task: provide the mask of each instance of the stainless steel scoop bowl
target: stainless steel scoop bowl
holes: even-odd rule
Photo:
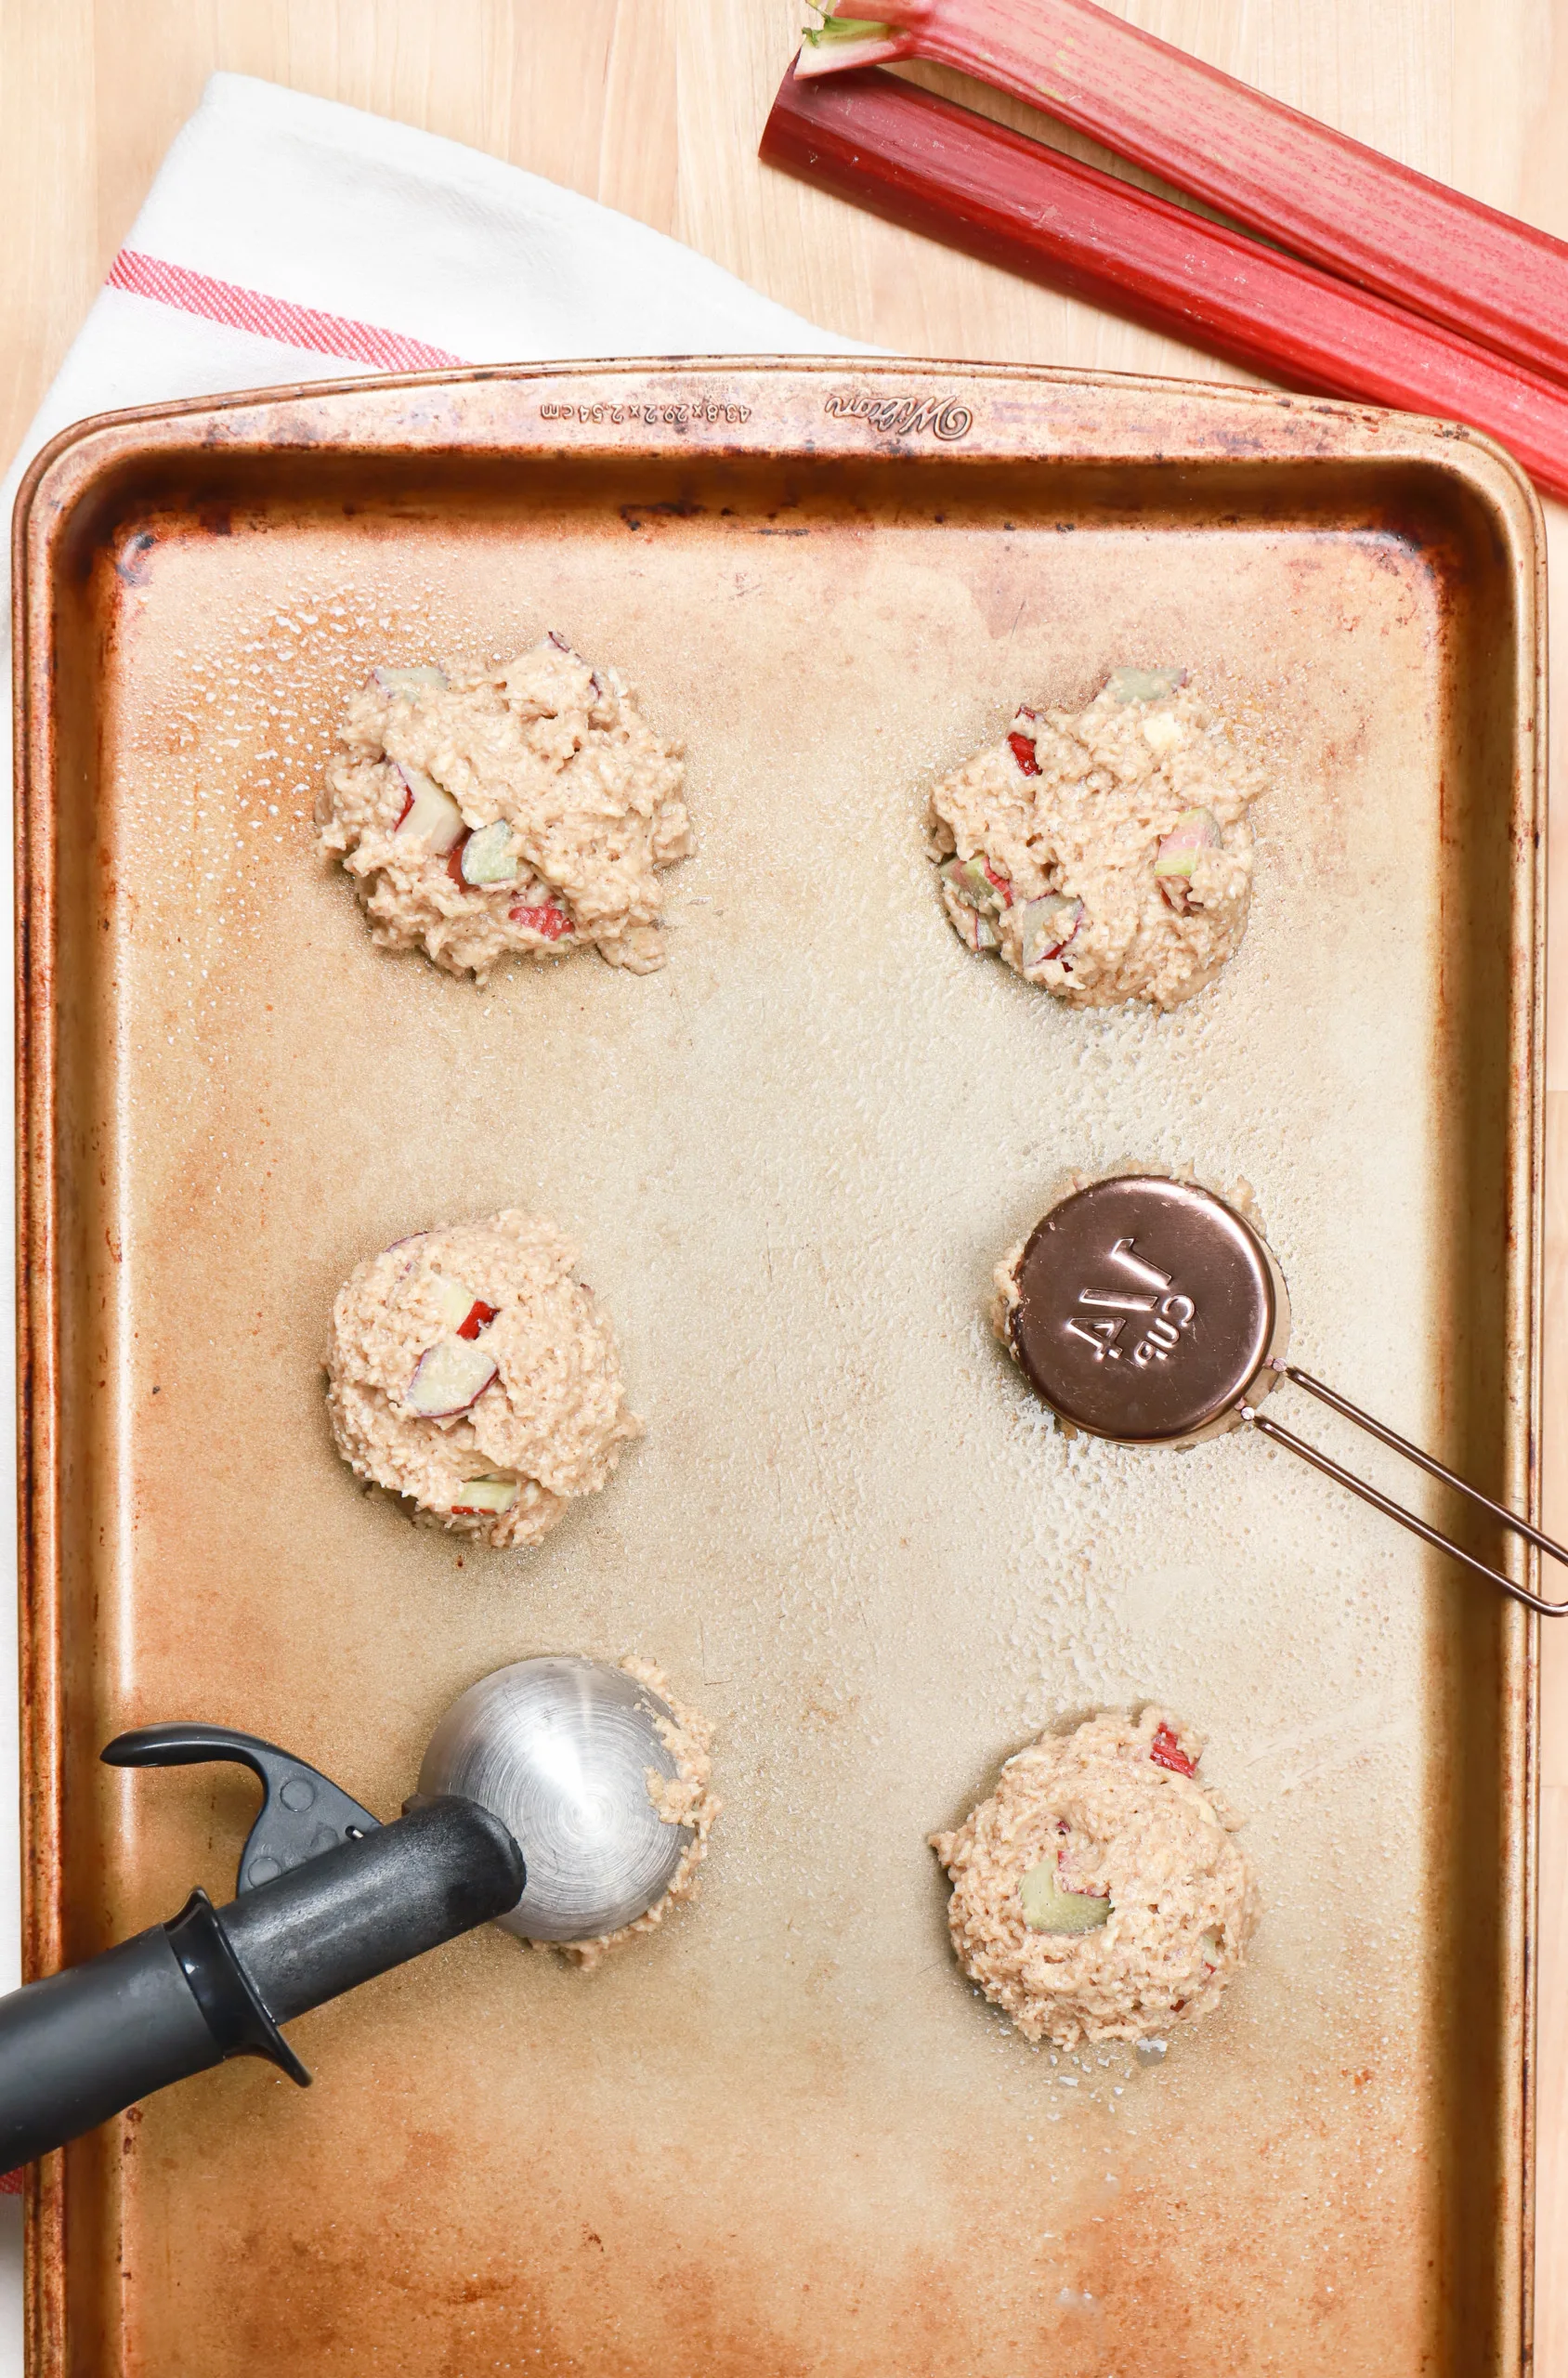
[[[528,1879],[516,1906],[495,1920],[520,1938],[553,1942],[585,1940],[614,1931],[646,1912],[666,1892],[693,1837],[688,1828],[661,1820],[649,1794],[649,1775],[674,1779],[678,1768],[659,1727],[674,1721],[666,1705],[628,1673],[573,1655],[529,1659],[494,1671],[469,1689],[449,1709],[429,1743],[411,1808],[447,1795],[477,1802],[497,1817],[525,1851]]]

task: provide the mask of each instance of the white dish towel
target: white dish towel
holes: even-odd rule
[[[7,520],[25,464],[57,431],[93,412],[268,385],[469,363],[663,354],[868,352],[856,342],[817,329],[677,242],[557,186],[438,137],[244,76],[218,73],[170,149],[144,206],[4,482]],[[14,2200],[0,2199],[0,2378],[21,2378],[20,2229]],[[0,1494],[14,1503],[14,1312],[9,1261],[0,1274]],[[0,1819],[0,1990],[20,1978],[17,1834],[9,1817]],[[18,1806],[16,1694],[0,1654],[0,1810]],[[15,1588],[13,1528],[6,1528],[0,1561],[0,1629],[7,1629]],[[12,1239],[12,1166],[0,1166],[1,1224]],[[4,941],[10,946],[10,870],[0,869]],[[14,1112],[8,1071],[0,1081],[0,1117]],[[170,1876],[171,1909],[189,1878]],[[5,1029],[0,1067],[10,1067],[11,1032]]]
[[[171,148],[134,228],[28,435],[17,469],[59,427],[98,411],[292,381],[478,362],[727,352],[867,352],[857,343],[817,329],[676,242],[578,195],[452,141],[245,76],[217,73]]]

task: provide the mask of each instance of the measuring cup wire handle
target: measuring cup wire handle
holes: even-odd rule
[[[1340,1414],[1487,1512],[1509,1530],[1522,1536],[1556,1561],[1568,1565],[1568,1550],[1522,1518],[1496,1503],[1432,1457],[1319,1381],[1288,1364],[1276,1365],[1283,1375]]]
[[[1287,1448],[1388,1517],[1542,1615],[1556,1616],[1568,1612],[1568,1603],[1548,1601],[1466,1552],[1461,1547],[1303,1440],[1245,1403],[1240,1408],[1242,1417],[1260,1431]],[[1421,1463],[1494,1511],[1509,1527],[1536,1535],[1439,1467],[1418,1456]],[[1368,1423],[1375,1433],[1401,1450],[1416,1452],[1376,1423]],[[1322,1391],[1347,1417],[1359,1420],[1365,1416]],[[1568,1554],[1548,1543],[1548,1548],[1559,1561],[1568,1560]],[[1314,1391],[1318,1385],[1293,1372],[1287,1374]]]

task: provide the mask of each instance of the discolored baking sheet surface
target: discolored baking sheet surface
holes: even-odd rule
[[[62,2372],[824,2372],[1367,2371],[1519,2367],[1526,2178],[1531,1645],[1526,1624],[1283,1454],[1239,1437],[1169,1457],[1058,1438],[983,1326],[989,1268],[1075,1168],[1193,1165],[1219,1188],[1249,1182],[1290,1285],[1299,1358],[1496,1492],[1533,1492],[1538,521],[1522,481],[1483,444],[1362,410],[1165,384],[839,362],[514,374],[346,389],[130,420],[57,449],[24,513],[30,1330],[31,1953],[37,1971],[171,1913],[195,1879],[227,1897],[250,1797],[224,1776],[109,1774],[95,1751],[119,1727],[182,1715],[236,1723],[288,1744],[389,1815],[447,1702],[499,1663],[553,1648],[652,1653],[715,1723],[723,1815],[697,1906],[586,1978],[494,1932],[461,1943],[296,2026],[311,2092],[248,2064],[199,2079],[57,2160],[34,2209],[34,2366]],[[316,857],[309,814],[336,712],[371,661],[515,649],[552,625],[632,679],[657,730],[686,738],[699,855],[670,877],[671,962],[641,981],[583,957],[473,986],[372,947],[345,878]],[[1070,1014],[960,947],[942,918],[920,833],[924,786],[994,734],[1018,699],[1078,702],[1117,661],[1176,661],[1257,724],[1272,764],[1248,939],[1220,985],[1178,1014]],[[924,1845],[1041,1725],[1156,1695],[1213,1737],[1203,1771],[1246,1810],[1266,1916],[1248,1973],[1164,2062],[1028,2049],[967,1989],[947,1952],[941,1878]],[[616,1320],[647,1440],[535,1555],[495,1554],[412,1528],[334,1458],[319,1371],[331,1293],[359,1256],[414,1228],[515,1201],[558,1220]],[[1315,1411],[1293,1418],[1405,1494],[1409,1484]]]

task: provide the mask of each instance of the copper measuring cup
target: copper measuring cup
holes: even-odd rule
[[[1070,1427],[1119,1444],[1182,1447],[1248,1424],[1413,1533],[1541,1614],[1561,1615],[1568,1603],[1551,1601],[1487,1564],[1259,1409],[1265,1397],[1287,1379],[1456,1491],[1507,1529],[1565,1565],[1568,1550],[1287,1359],[1291,1308],[1281,1267],[1259,1232],[1225,1200],[1195,1183],[1149,1175],[1120,1175],[1092,1183],[1055,1205],[1035,1227],[1014,1268],[1007,1330],[1021,1365],[1045,1404]]]

